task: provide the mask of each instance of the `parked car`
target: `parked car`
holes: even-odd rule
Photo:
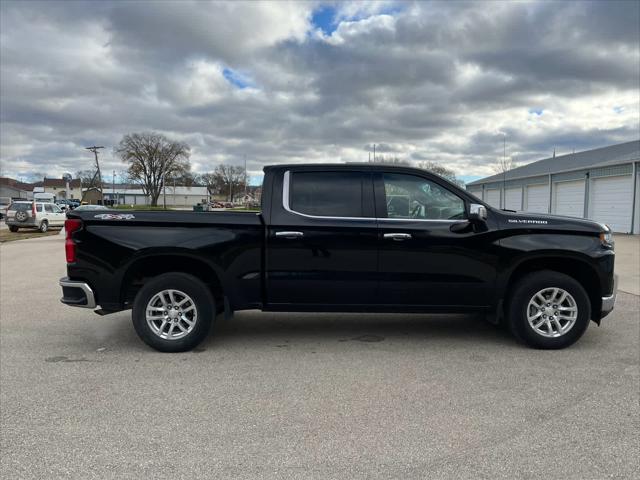
[[[133,211],[97,215],[93,212],[71,211],[66,224],[67,277],[61,279],[64,304],[98,309],[100,315],[132,308],[133,325],[140,338],[155,349],[174,352],[191,349],[205,339],[216,313],[258,308],[268,311],[450,312],[480,312],[496,323],[506,323],[517,338],[533,347],[550,349],[568,347],[582,336],[591,320],[598,323],[615,308],[614,242],[608,227],[589,220],[498,210],[437,175],[404,166],[364,165],[290,165],[266,167],[261,212],[214,212],[210,213]]]
[[[68,210],[72,210],[78,206],[79,206],[79,202],[71,199],[62,199],[55,202],[61,209],[65,211]]]
[[[12,203],[12,199],[9,197],[0,197],[0,219],[2,219],[6,217],[6,213],[9,206]]]
[[[65,214],[56,204],[48,202],[39,202],[35,201],[17,201],[12,203],[8,208],[6,222],[10,231],[16,232],[21,228],[34,228],[44,233],[51,227],[56,226],[63,227],[66,218]]]

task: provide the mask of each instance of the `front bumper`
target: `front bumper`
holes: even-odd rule
[[[601,318],[603,318],[609,314],[614,308],[617,295],[618,275],[614,275],[614,282],[612,294],[608,296],[602,297],[602,301]]]
[[[86,282],[71,280],[67,277],[60,278],[59,284],[62,288],[63,292],[63,297],[61,298],[61,302],[70,306],[95,309],[97,307],[94,293],[90,286]]]

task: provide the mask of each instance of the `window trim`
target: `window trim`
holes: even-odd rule
[[[340,220],[376,221],[377,222],[383,221],[394,222],[405,222],[412,223],[416,222],[441,223],[457,223],[469,220],[467,219],[416,219],[394,218],[380,217],[376,216],[372,217],[358,217],[336,216],[323,216],[307,214],[293,210],[290,206],[290,200],[291,170],[285,170],[283,178],[283,184],[282,205],[285,211],[292,214],[313,219]],[[465,215],[468,203],[461,197],[448,189],[447,190],[462,200],[465,206]],[[433,181],[429,179],[418,175],[408,174],[431,181]],[[433,182],[444,188],[445,188],[437,182]],[[339,171],[337,170],[326,170],[329,171]]]

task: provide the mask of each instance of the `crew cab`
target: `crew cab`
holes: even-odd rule
[[[325,165],[282,165],[265,167],[261,212],[108,211],[69,211],[66,226],[67,277],[61,279],[64,304],[95,309],[100,315],[132,308],[133,325],[140,338],[155,349],[172,352],[192,349],[206,337],[216,314],[244,310],[334,312],[481,312],[494,322],[507,325],[519,340],[535,348],[563,348],[581,338],[591,320],[599,324],[615,304],[614,244],[608,227],[588,220],[494,209],[458,186],[432,173],[408,167],[363,164]]]

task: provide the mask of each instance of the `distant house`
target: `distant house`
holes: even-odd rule
[[[102,204],[102,196],[99,189],[95,187],[92,187],[87,189],[83,189],[83,194],[77,199],[81,198],[82,202],[93,205],[97,205]]]
[[[20,199],[31,200],[33,197],[33,192],[34,184],[24,183],[8,177],[0,177],[0,197],[7,197],[13,199]]]
[[[200,203],[207,203],[209,200],[209,194],[206,187],[202,186],[175,186],[171,185],[166,187],[158,199],[158,205],[166,205],[170,207],[191,207]],[[151,201],[150,197],[146,195],[139,185],[106,185],[103,189],[104,199],[106,204],[142,205],[149,205]]]
[[[73,179],[67,183],[64,179],[45,178],[42,182],[37,182],[33,185],[36,187],[40,187],[44,193],[51,193],[56,196],[56,200],[69,199],[80,199],[82,195],[81,184],[81,179]]]

